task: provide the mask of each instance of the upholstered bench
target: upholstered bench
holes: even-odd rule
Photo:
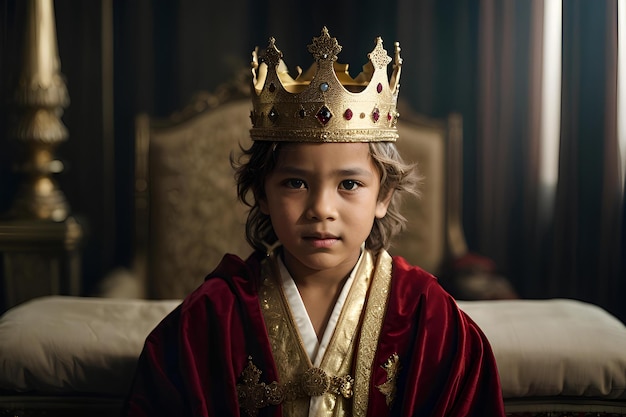
[[[458,302],[461,308],[479,324],[491,343],[498,365],[507,412],[522,415],[526,412],[535,413],[555,413],[551,416],[590,414],[594,416],[608,414],[626,415],[626,327],[620,321],[598,306],[570,299],[553,299],[549,300],[503,300]]]
[[[8,311],[0,319],[0,415],[32,415],[33,410],[46,410],[48,415],[116,415],[130,386],[137,358],[149,331],[178,304],[178,300],[159,301],[66,297],[55,296],[32,300]],[[555,299],[547,300],[465,301],[458,304],[481,326],[491,343],[497,360],[507,412],[513,415],[539,415],[564,416],[570,413],[593,413],[597,415],[626,415],[626,327],[618,320],[599,307],[574,300]]]

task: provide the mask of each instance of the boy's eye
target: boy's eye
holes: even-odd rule
[[[341,188],[347,190],[355,190],[357,187],[358,189],[359,184],[357,181],[353,180],[345,180],[341,182],[340,187]]]
[[[305,188],[306,186],[305,182],[303,180],[295,179],[289,179],[285,181],[286,186],[290,188],[296,189]]]

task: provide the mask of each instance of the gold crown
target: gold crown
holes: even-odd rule
[[[348,74],[348,65],[336,62],[338,54],[342,48],[335,38],[331,38],[327,29],[323,27],[321,35],[314,38],[308,49],[316,61],[305,73],[297,67],[298,76],[294,79],[290,76],[274,38],[270,38],[268,46],[259,65],[257,49],[253,53],[252,69],[253,79],[253,103],[251,136],[253,140],[316,142],[361,142],[394,141],[398,138],[396,123],[399,115],[396,109],[402,60],[400,56],[399,43],[395,42],[395,58],[390,82],[387,73],[387,67],[391,60],[382,44],[382,39],[378,36],[374,49],[368,55],[369,61],[363,66],[362,71],[355,79]]]

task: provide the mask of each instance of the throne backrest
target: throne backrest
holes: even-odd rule
[[[461,220],[462,180],[462,117],[458,114],[451,114],[445,119],[433,119],[412,112],[404,102],[400,107],[401,117],[398,122],[399,138],[397,142],[397,148],[406,161],[416,163],[423,180],[420,189],[421,193],[419,198],[406,199],[402,208],[402,213],[408,220],[406,230],[395,238],[389,251],[393,255],[401,255],[411,263],[419,266],[435,274],[439,273],[445,262],[451,259],[459,257],[468,252]]]
[[[198,286],[226,252],[246,257],[252,250],[245,239],[246,207],[237,201],[236,190],[230,159],[231,153],[238,154],[240,145],[249,145],[250,99],[237,92],[230,97],[222,92],[219,97],[209,94],[199,95],[190,106],[164,120],[151,118],[146,114],[138,115],[136,122],[136,231],[135,272],[141,279],[149,298],[181,298]],[[394,240],[390,253],[400,255],[434,273],[449,256],[459,256],[466,248],[458,214],[460,209],[460,148],[461,132],[460,117],[454,116],[446,120],[433,120],[413,114],[404,105],[398,125],[399,134],[398,149],[407,161],[416,162],[424,178],[420,199],[406,199],[403,204],[403,213],[409,219],[407,230]]]

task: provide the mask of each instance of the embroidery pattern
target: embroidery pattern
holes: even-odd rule
[[[252,358],[248,357],[248,364],[241,374],[242,383],[236,385],[240,407],[251,417],[257,416],[259,409],[271,405],[277,405],[285,401],[293,400],[298,398],[318,396],[328,393],[343,397],[347,399],[352,397],[354,380],[349,374],[341,377],[328,375],[323,369],[312,367],[295,379],[282,384],[275,381],[269,384],[259,381],[262,371],[252,362]]]
[[[247,415],[253,417],[257,415],[258,409],[266,405],[259,405],[265,400],[264,396],[265,387],[265,383],[259,383],[261,372],[252,362],[252,358],[248,356],[248,366],[243,371],[241,377],[243,384],[237,384],[238,399],[241,408],[246,411]]]
[[[387,378],[386,382],[382,384],[377,386],[379,390],[386,398],[386,402],[389,408],[395,399],[396,392],[397,380],[401,368],[399,360],[399,357],[397,353],[393,353],[381,367],[386,370],[387,374]]]
[[[305,350],[288,302],[282,288],[279,266],[275,257],[269,257],[263,264],[263,284],[259,292],[259,301],[268,334],[277,372],[276,381],[299,381],[313,365]],[[359,333],[358,328],[363,310],[363,303],[367,296],[373,263],[369,252],[365,251],[357,266],[354,281],[345,302],[344,308],[338,321],[337,326],[319,366],[328,375],[352,375],[356,381],[356,375],[353,366],[353,359]],[[330,391],[323,393],[319,402],[320,406],[318,415],[356,415],[351,412],[356,394],[355,383],[352,379],[332,382],[333,378],[340,378],[331,376]],[[285,399],[281,404],[283,417],[296,417],[309,414],[310,396],[304,396],[293,399]],[[314,380],[316,375],[310,375]],[[349,394],[354,391],[354,395]]]
[[[367,302],[363,315],[363,321],[357,354],[355,374],[355,393],[353,401],[353,416],[367,416],[367,409],[370,393],[369,381],[373,371],[375,353],[377,348],[388,300],[392,271],[392,257],[385,251],[380,251],[377,260]]]

